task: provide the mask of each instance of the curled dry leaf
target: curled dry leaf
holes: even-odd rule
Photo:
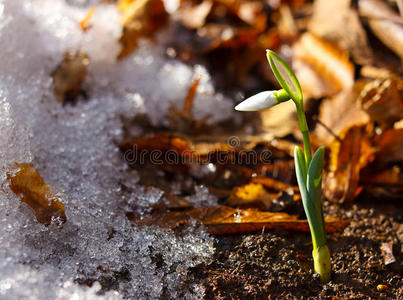
[[[369,64],[372,60],[372,52],[369,46],[366,34],[363,28],[356,10],[351,7],[351,0],[336,0],[332,1],[324,0],[315,0],[313,7],[313,14],[308,27],[310,33],[328,41],[337,44],[340,48],[349,52],[357,64]]]
[[[393,11],[387,4],[382,1],[370,0],[359,0],[359,10],[360,16],[368,19],[369,26],[375,35],[389,48],[401,58],[403,58],[403,21],[398,14]]]
[[[163,1],[159,0],[120,0],[117,4],[118,9],[122,12],[121,22],[123,27],[123,33],[120,42],[122,45],[122,49],[117,58],[121,59],[132,53],[137,48],[138,39],[141,37],[150,37],[167,22],[167,13],[164,7]]]
[[[82,91],[82,84],[86,78],[87,72],[87,68],[90,62],[89,58],[85,52],[80,51],[75,53],[66,52],[61,63],[57,67],[51,74],[53,81],[53,88],[55,97],[58,101],[63,103],[74,100],[77,95]]]
[[[361,89],[360,87],[356,86],[351,90],[347,90],[340,93],[331,98],[324,100],[321,104],[319,111],[319,116],[318,118],[320,122],[315,129],[313,136],[317,143],[318,144],[323,144],[327,145],[345,129],[354,125],[367,124],[370,120],[369,115],[359,107],[359,105],[356,100]]]
[[[324,189],[324,194],[327,198],[340,203],[347,201],[351,201],[360,193],[362,189],[359,184],[360,174],[361,169],[369,163],[373,158],[374,149],[372,147],[368,139],[365,126],[354,126],[346,128],[345,132],[341,133],[339,138],[334,140],[330,145],[330,161],[329,170],[324,179],[325,188]]]
[[[391,128],[395,122],[403,118],[403,100],[398,89],[398,82],[390,78],[382,80],[380,79],[372,81],[366,84],[361,91],[358,100],[363,110],[367,112],[372,121],[376,122],[384,128]]]
[[[369,118],[368,114],[361,110],[355,102],[356,93],[353,91],[345,91],[335,96],[335,97],[324,100],[319,110],[319,118],[320,124],[318,124],[314,132],[314,138],[318,144],[323,144],[327,145],[335,139],[337,139],[342,130],[343,130],[354,125],[366,124],[369,122]]]
[[[28,204],[34,211],[37,221],[45,225],[50,225],[53,220],[59,219],[63,224],[66,220],[65,210],[63,205],[59,200],[57,195],[52,190],[51,186],[47,185],[36,169],[31,164],[24,163],[20,164],[16,164],[16,166],[19,170],[15,173],[10,172],[6,175],[10,182],[10,189],[17,195],[22,195],[21,201]]]
[[[348,90],[353,86],[354,80],[354,66],[349,60],[348,53],[342,50],[336,45],[325,41],[309,33],[304,33],[293,47],[293,57],[294,55],[293,65],[296,74],[299,79],[305,98],[329,96],[343,90]]]
[[[141,219],[137,216],[133,214],[128,214],[128,218],[132,221],[140,225],[151,225],[155,224],[168,229],[175,229],[181,226],[191,224],[194,220],[204,225],[209,233],[216,235],[233,234],[243,232],[250,232],[262,230],[263,228],[270,229],[282,229],[298,231],[309,232],[309,226],[307,220],[298,220],[296,216],[292,216],[285,213],[280,213],[264,212],[254,209],[238,209],[225,206],[219,206],[215,207],[203,207],[180,211],[166,211],[158,210],[153,212],[148,218],[144,217]],[[334,218],[330,218],[326,220],[326,230],[329,232],[342,231],[349,222]]]

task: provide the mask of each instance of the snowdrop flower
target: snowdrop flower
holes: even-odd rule
[[[314,271],[319,274],[322,282],[326,283],[330,280],[331,270],[330,252],[326,242],[326,235],[321,196],[322,191],[321,188],[325,149],[324,147],[319,147],[313,157],[310,141],[309,131],[304,110],[302,89],[294,73],[285,61],[277,54],[269,49],[266,54],[269,64],[278,82],[282,89],[277,91],[267,91],[259,93],[245,100],[236,106],[234,110],[243,111],[254,111],[272,107],[282,102],[292,99],[295,104],[297,112],[297,116],[303,140],[303,150],[296,145],[294,155],[296,175],[302,201],[309,225],[311,233],[313,250],[312,254],[314,262]]]
[[[241,111],[256,111],[272,107],[284,101],[289,100],[288,95],[284,96],[283,90],[278,91],[267,91],[261,92],[255,95],[248,98],[236,106],[234,110]]]

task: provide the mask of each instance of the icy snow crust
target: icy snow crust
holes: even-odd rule
[[[190,286],[182,281],[189,268],[208,259],[213,254],[212,238],[200,229],[191,229],[181,237],[157,227],[137,228],[126,219],[123,203],[124,197],[143,201],[156,202],[161,196],[159,189],[152,192],[136,187],[137,175],[130,171],[121,158],[116,142],[122,139],[121,116],[132,117],[138,112],[148,113],[154,125],[164,124],[164,116],[172,100],[179,106],[196,71],[202,74],[202,87],[196,99],[195,115],[200,118],[209,113],[212,122],[229,118],[232,103],[214,91],[206,71],[200,66],[192,69],[175,60],[167,60],[163,54],[164,48],[142,41],[138,50],[126,60],[118,62],[114,59],[120,50],[118,42],[121,32],[118,12],[113,5],[99,5],[91,22],[93,28],[84,35],[77,24],[89,10],[84,1],[44,0],[0,0],[0,159],[1,177],[0,202],[0,299],[118,299],[201,298],[204,290],[198,285]],[[46,182],[58,190],[66,210],[67,220],[62,229],[54,225],[46,227],[37,222],[31,209],[9,190],[5,174],[15,162],[32,162]],[[63,106],[54,99],[50,74],[61,60],[66,50],[84,50],[89,55],[91,62],[85,86],[90,98],[80,100],[76,105]],[[120,182],[132,182],[134,188],[131,195],[124,194]],[[109,291],[102,293],[100,283],[109,284]]]

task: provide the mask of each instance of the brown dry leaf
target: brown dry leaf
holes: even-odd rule
[[[379,150],[376,155],[376,159],[374,163],[380,166],[387,166],[394,163],[403,163],[403,129],[391,129],[386,131],[382,134],[376,137],[374,141],[375,145],[379,148]]]
[[[288,190],[294,192],[298,192],[298,187],[290,185],[281,181],[276,180],[272,178],[267,177],[263,177],[257,176],[252,179],[252,182],[261,184],[270,189],[278,191],[286,191]]]
[[[192,29],[197,29],[197,33],[199,37],[206,40],[205,44],[204,51],[211,51],[217,49],[239,49],[247,45],[251,45],[255,43],[259,34],[265,30],[267,25],[267,19],[266,14],[262,11],[263,3],[256,1],[251,2],[245,1],[225,1],[215,0],[213,1],[204,1],[200,4],[195,6],[180,8],[180,18],[185,26]]]
[[[223,143],[206,143],[204,142],[196,143],[174,135],[164,134],[156,134],[158,135],[141,138],[126,141],[120,145],[121,150],[125,153],[124,155],[128,162],[133,164],[142,163],[140,155],[142,152],[142,160],[147,161],[153,157],[149,157],[153,151],[159,151],[162,156],[153,158],[163,161],[167,158],[167,153],[173,153],[171,157],[173,159],[174,157],[180,159],[180,164],[188,165],[192,163],[204,163],[216,160],[218,158],[213,154],[222,152],[225,155],[232,155],[240,150]],[[224,159],[226,158],[221,156],[220,159]],[[133,159],[137,157],[137,161]]]
[[[360,182],[364,185],[366,190],[370,192],[375,196],[380,197],[386,197],[400,199],[403,197],[403,174],[402,170],[403,162],[403,129],[391,129],[375,137],[372,142],[377,149],[374,161],[363,169],[360,174]]]
[[[357,13],[351,6],[351,0],[335,0],[331,1],[325,0],[315,0],[313,7],[313,15],[309,24],[309,32],[330,42],[337,44],[340,48],[349,52],[352,56],[355,62],[359,64],[370,64],[372,60],[372,52],[368,44],[368,40]]]
[[[371,186],[378,186],[376,187],[382,186],[386,188],[390,188],[394,186],[397,187],[403,187],[403,173],[400,167],[396,165],[384,170],[380,170],[374,169],[371,165],[362,171],[360,175],[360,182],[365,185],[371,188]]]
[[[282,229],[309,232],[309,226],[307,220],[298,220],[297,217],[282,213],[263,212],[255,209],[237,209],[225,206],[219,206],[215,207],[203,207],[182,211],[165,211],[157,210],[148,218],[139,219],[135,214],[128,214],[128,219],[141,225],[151,225],[155,224],[168,229],[175,229],[183,225],[190,225],[194,219],[203,224],[208,232],[215,235],[232,234],[243,232],[250,232],[262,230],[263,228],[270,229]],[[342,231],[349,222],[340,219],[330,218],[326,220],[326,232]]]
[[[359,10],[360,16],[375,19],[388,19],[391,21],[398,23],[403,24],[403,21],[397,13],[390,8],[386,2],[377,0],[360,0],[358,4],[358,8]]]
[[[47,185],[36,169],[31,164],[23,163],[21,164],[16,164],[16,167],[20,169],[15,174],[11,172],[7,174],[7,177],[10,181],[10,189],[17,195],[22,195],[21,201],[28,204],[34,211],[37,221],[45,225],[50,225],[54,219],[58,218],[62,223],[66,222],[66,218],[64,206],[59,200],[57,195],[52,190],[51,186]]]
[[[164,171],[159,173],[164,177],[168,176],[163,181],[172,179],[171,173],[182,174],[179,176],[189,176],[190,181],[194,180],[210,188],[213,194],[222,199],[228,198],[233,188],[250,183],[255,176],[267,176],[288,182],[295,180],[292,157],[288,152],[288,146],[277,144],[287,149],[279,149],[266,142],[251,141],[243,143],[237,138],[223,142],[215,142],[220,139],[216,136],[199,136],[197,140],[165,134],[158,135],[128,140],[120,145],[124,158],[129,165],[140,170],[142,175],[146,170],[151,172],[147,178],[151,179],[141,184],[146,185],[152,185],[161,189],[161,183],[154,183],[159,177],[155,175],[156,169]],[[287,186],[278,182],[274,185],[268,187],[270,199],[286,198],[291,201],[299,199],[299,195]],[[261,203],[256,202],[252,205],[265,208]],[[264,180],[263,185],[268,184]]]
[[[117,4],[118,9],[122,12],[122,17],[121,21],[123,28],[123,33],[120,42],[122,45],[122,49],[117,59],[122,59],[133,52],[137,46],[138,39],[141,37],[149,37],[165,24],[167,20],[167,14],[164,7],[163,1],[159,0],[120,0]]]
[[[403,21],[398,14],[393,11],[387,4],[382,1],[370,0],[359,0],[359,10],[360,16],[368,19],[369,26],[375,35],[389,48],[401,58],[403,58]]]
[[[353,126],[348,128],[343,132],[341,133],[339,138],[334,140],[330,146],[331,151],[330,158],[329,173],[326,174],[324,181],[325,186],[324,191],[324,195],[331,200],[341,203],[347,201],[351,201],[359,194],[362,189],[359,185],[359,177],[361,169],[367,165],[373,158],[374,151],[368,139],[365,126]]]
[[[342,50],[336,45],[325,41],[309,33],[304,33],[293,47],[293,65],[296,74],[299,79],[305,98],[318,98],[332,95],[340,91],[348,90],[353,86],[354,80],[354,66],[349,60],[348,53]]]
[[[252,163],[265,166],[268,162],[267,168],[272,164],[271,161],[266,161],[271,157],[273,153],[280,158],[289,158],[288,154],[283,151],[276,148],[267,143],[247,145],[241,145],[237,137],[232,140],[228,140],[227,143],[219,142],[214,142],[194,141],[173,135],[163,134],[158,135],[128,140],[119,145],[124,154],[124,157],[129,164],[136,164],[150,161],[150,159],[155,159],[159,161],[156,165],[163,166],[166,158],[173,159],[179,159],[178,166],[186,166],[197,163],[216,163],[223,167],[231,165],[241,168],[243,164],[249,164],[249,168]],[[152,158],[152,151],[161,153],[157,156],[156,152]],[[262,147],[260,150],[253,147]],[[167,154],[173,154],[169,158]]]
[[[54,94],[57,100],[62,103],[73,100],[82,90],[82,84],[86,78],[87,72],[87,68],[90,62],[89,58],[85,52],[80,51],[75,53],[66,52],[62,61],[57,67],[51,74],[53,78],[53,84]]]
[[[88,12],[85,17],[81,20],[79,24],[81,29],[83,32],[87,32],[91,27],[91,24],[90,26],[89,22],[94,14],[96,10],[95,11],[95,7],[92,7]]]
[[[273,196],[268,193],[264,188],[262,184],[254,183],[249,183],[249,184],[242,186],[234,188],[226,201],[227,204],[234,207],[247,206],[256,206],[264,210],[269,210]]]
[[[179,18],[184,26],[190,29],[197,29],[202,27],[205,23],[207,17],[210,12],[214,2],[206,0],[201,2],[200,4],[189,6],[182,7],[179,11]],[[188,4],[190,3],[185,3]]]
[[[358,100],[363,110],[367,112],[371,119],[373,121],[377,122],[384,129],[393,127],[393,124],[403,118],[403,99],[399,93],[397,81],[387,77],[387,79],[383,79],[374,80],[366,84],[361,91]]]
[[[179,19],[184,26],[193,32],[186,32],[190,38],[179,42],[176,46],[179,58],[186,61],[198,59],[202,56],[209,56],[208,62],[220,71],[218,77],[222,76],[222,80],[237,83],[247,80],[249,71],[256,66],[260,66],[260,61],[265,59],[264,54],[265,49],[274,47],[278,40],[274,25],[270,33],[266,31],[268,23],[267,4],[262,1],[216,0],[205,0],[203,1],[183,1],[178,11]],[[266,60],[262,65],[268,65]],[[196,34],[192,31],[196,29]]]
[[[331,98],[324,100],[321,104],[319,111],[319,116],[318,118],[320,122],[314,131],[313,136],[317,144],[323,144],[327,145],[345,129],[354,125],[366,124],[371,120],[367,113],[362,110],[357,103],[356,100],[361,89],[358,85],[354,89],[342,92]]]

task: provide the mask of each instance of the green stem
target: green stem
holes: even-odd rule
[[[314,261],[314,269],[316,273],[320,274],[321,282],[326,283],[330,281],[331,270],[330,253],[329,249],[326,244],[324,246],[316,248],[317,249],[314,248],[312,252]]]
[[[329,282],[331,272],[330,253],[326,243],[326,236],[323,215],[321,199],[316,197],[312,198],[312,192],[311,195],[307,195],[310,201],[314,201],[313,205],[309,208],[303,207],[306,209],[313,209],[315,216],[312,218],[308,218],[309,222],[313,246],[312,256],[313,255],[315,273],[320,274],[321,280],[324,283]],[[294,101],[296,106],[299,125],[303,137],[305,165],[308,171],[312,158],[311,146],[309,133],[304,110],[302,103],[298,103]],[[304,178],[305,184],[308,178]]]
[[[311,161],[312,157],[311,146],[309,134],[309,130],[307,124],[304,109],[302,104],[300,104],[294,103],[296,104],[297,114],[299,124],[301,132],[302,132],[304,148],[304,153],[306,165],[308,167]]]

